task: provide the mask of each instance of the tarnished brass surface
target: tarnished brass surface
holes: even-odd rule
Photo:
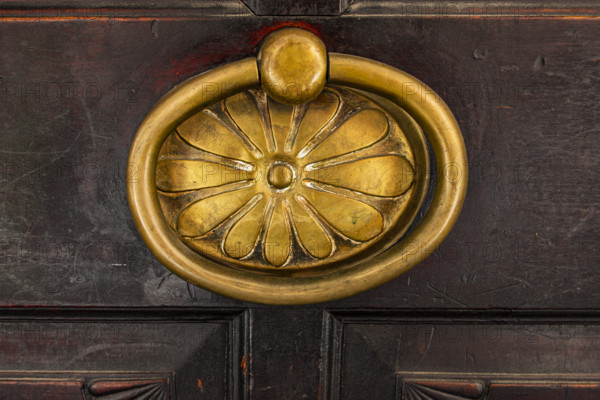
[[[130,177],[127,190],[134,219],[145,241],[162,263],[183,278],[204,288],[244,300],[276,304],[303,304],[341,298],[385,282],[415,265],[431,252],[448,233],[458,215],[466,189],[466,155],[460,131],[450,111],[433,91],[411,76],[381,63],[350,56],[329,53],[329,83],[301,101],[297,91],[274,91],[265,81],[266,75],[281,83],[293,76],[309,88],[326,66],[320,65],[320,40],[310,33],[289,27],[269,35],[262,44],[259,60],[245,59],[197,76],[172,90],[157,104],[139,128],[130,151]],[[425,134],[431,144],[438,166],[457,165],[462,173],[458,179],[438,174],[433,201],[421,223],[405,236],[422,205],[429,186],[430,169]],[[308,55],[301,66],[290,66],[293,54]],[[213,84],[221,90],[206,89]]]
[[[286,106],[268,98],[262,90],[250,90],[219,102],[186,120],[169,135],[158,156],[156,183],[160,203],[168,223],[191,248],[204,253],[211,247],[210,255],[228,263],[257,268],[278,267],[293,269],[324,266],[346,259],[392,236],[397,239],[411,223],[422,203],[427,185],[427,175],[414,171],[427,171],[428,160],[425,139],[415,122],[403,114],[404,128],[383,108],[368,98],[344,88],[330,87],[313,101],[298,106]],[[221,149],[200,140],[206,130],[211,130],[210,139],[221,144]],[[255,121],[248,124],[251,115]]]

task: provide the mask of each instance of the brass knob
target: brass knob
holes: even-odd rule
[[[274,304],[303,304],[338,299],[383,283],[416,265],[438,245],[449,232],[460,211],[466,191],[466,153],[460,130],[450,110],[430,88],[406,73],[380,63],[358,57],[327,52],[320,39],[308,31],[286,27],[270,34],[262,43],[257,57],[241,60],[191,78],[163,97],[142,122],[130,149],[128,189],[129,202],[136,225],[147,245],[163,264],[187,281],[218,293],[249,301]],[[439,169],[458,167],[460,176],[438,173],[430,207],[423,209],[431,178],[428,140]],[[420,211],[426,215],[409,231]]]
[[[261,87],[272,99],[285,104],[301,104],[315,98],[323,89],[326,83],[327,65],[327,52],[325,46],[321,40],[309,31],[296,28],[289,28],[276,31],[269,35],[262,43],[257,57],[261,79]]]

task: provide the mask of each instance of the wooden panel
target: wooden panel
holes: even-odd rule
[[[396,400],[403,400],[498,400],[512,399],[527,400],[586,400],[600,398],[600,384],[595,376],[580,376],[578,381],[568,381],[557,376],[549,375],[543,380],[539,380],[541,376],[515,375],[505,374],[490,376],[476,376],[480,379],[476,380],[474,374],[469,374],[467,378],[460,380],[460,374],[443,377],[436,373],[431,373],[428,380],[425,374],[420,378],[398,375],[396,386]]]
[[[475,18],[496,19],[507,18],[516,19],[566,17],[564,16],[596,17],[600,14],[597,2],[586,0],[581,1],[569,0],[567,3],[555,0],[542,1],[536,0],[528,0],[516,2],[506,1],[473,0],[461,1],[440,1],[428,2],[420,0],[402,0],[393,2],[382,0],[356,0],[351,2],[351,6],[346,10],[346,14],[354,15],[383,16],[394,15],[397,19],[407,18],[416,19],[420,18],[449,19],[458,18],[462,19]]]
[[[86,400],[83,396],[83,383],[80,381],[63,382],[41,381],[34,381],[0,380],[0,398],[14,400],[36,400],[40,399],[47,400]]]
[[[495,307],[600,307],[597,234],[594,210],[600,199],[597,171],[600,151],[594,119],[600,96],[592,83],[598,72],[596,22],[590,19],[438,18],[350,17],[325,21],[317,19],[301,22],[320,34],[330,50],[368,57],[401,68],[423,80],[441,94],[456,115],[465,136],[471,172],[467,198],[459,220],[448,239],[416,269],[385,286],[336,304],[345,307]],[[170,18],[121,20],[108,18],[82,20],[86,21],[24,19],[0,23],[1,118],[4,122],[0,163],[1,240],[0,303],[73,305],[89,302],[99,305],[198,305],[215,306],[239,304],[190,286],[168,272],[145,248],[131,221],[125,193],[127,155],[131,138],[140,122],[159,97],[179,82],[207,69],[254,54],[255,47],[267,31],[290,21],[246,16],[226,17],[207,16],[204,20]]]
[[[347,9],[351,2],[350,0],[339,0],[335,1],[327,0],[309,0],[300,2],[288,3],[277,0],[244,0],[244,3],[251,9],[254,14],[263,16],[266,15],[289,16],[303,16],[326,15],[330,16],[339,15]]]
[[[403,390],[421,394],[434,390],[450,393],[461,398],[480,399],[484,388],[495,383],[494,398],[515,398],[501,393],[521,390],[529,393],[529,389],[518,389],[524,382],[539,387],[541,392],[558,386],[560,393],[579,384],[588,384],[582,389],[595,394],[600,368],[597,361],[600,350],[600,320],[597,315],[571,315],[546,313],[474,312],[451,312],[436,313],[431,311],[399,312],[369,312],[361,313],[339,311],[330,316],[328,327],[328,345],[323,354],[326,366],[323,383],[325,399],[362,399],[367,392],[375,398],[398,398]],[[428,381],[438,382],[433,389]],[[406,381],[411,388],[403,389]],[[512,383],[504,388],[499,384]]]
[[[554,384],[548,383],[526,384],[511,384],[507,383],[499,384],[491,384],[489,390],[488,400],[516,399],[514,398],[525,400],[587,400],[600,398],[600,383],[588,384],[580,382],[567,383]]]
[[[246,368],[241,366],[247,357],[248,339],[246,316],[238,311],[206,312],[199,311],[131,309],[127,310],[28,310],[0,310],[0,394],[18,391],[48,393],[49,399],[54,400],[55,393],[74,396],[76,383],[96,399],[141,399],[164,400],[172,393],[173,399],[195,399],[202,395],[207,398],[244,399],[248,390]],[[171,375],[174,386],[170,389]],[[49,383],[47,387],[41,378]]]
[[[173,399],[174,389],[171,376],[157,377],[155,373],[154,377],[142,377],[138,374],[126,373],[121,373],[118,378],[101,377],[102,373],[92,374],[83,374],[78,371],[70,375],[48,374],[28,374],[27,378],[9,378],[0,373],[0,398],[14,400],[85,400],[89,399],[98,400],[166,400]]]
[[[49,19],[72,18],[106,17],[113,19],[158,17],[156,16],[169,17],[202,18],[208,16],[253,16],[252,12],[242,1],[232,0],[222,1],[200,0],[193,1],[183,0],[160,0],[149,2],[142,0],[99,0],[92,3],[84,0],[0,0],[0,16],[6,18],[24,18]]]

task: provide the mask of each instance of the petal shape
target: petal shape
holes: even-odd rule
[[[332,119],[337,111],[340,104],[340,99],[335,93],[328,91],[323,91],[316,99],[311,102],[303,117],[294,141],[294,154],[298,154],[303,147],[320,132],[323,127]]]
[[[301,206],[296,202],[292,202],[291,208],[292,210],[293,222],[301,242],[303,246],[310,254],[316,258],[325,258],[329,256],[333,249],[332,243],[329,237],[313,217]]]
[[[352,152],[369,146],[378,141],[385,136],[388,131],[388,121],[386,116],[380,111],[371,109],[358,112],[349,118],[337,129],[320,143],[310,154],[310,159],[317,160],[325,159]]]
[[[256,103],[248,92],[243,92],[229,97],[225,101],[225,106],[228,113],[241,132],[245,134],[252,143],[264,154],[268,150],[263,124]]]
[[[197,201],[182,211],[178,218],[177,227],[180,234],[184,236],[194,237],[202,235],[216,227],[232,215],[249,201],[255,192],[255,187],[250,187],[244,189],[220,194]]]
[[[177,131],[182,138],[193,146],[199,148],[208,152],[235,159],[250,161],[254,161],[253,157],[242,140],[238,137],[220,121],[212,115],[204,111],[202,111],[189,118],[177,127]]]
[[[290,253],[291,234],[285,213],[283,203],[279,203],[274,208],[267,230],[266,240],[264,244],[264,254],[268,262],[275,266],[282,266],[288,258]]]
[[[235,191],[251,187],[256,184],[253,180],[237,182],[217,187],[206,188],[201,190],[195,190],[175,192],[166,192],[157,190],[158,199],[168,224],[175,230],[177,230],[177,222],[182,210],[196,202],[222,193]]]
[[[332,226],[348,238],[358,241],[364,242],[371,239],[383,231],[383,219],[381,214],[377,210],[370,206],[359,201],[325,192],[314,190],[305,190],[305,197],[317,212]]]
[[[266,201],[263,197],[259,202],[237,222],[234,225],[227,235],[224,245],[225,252],[232,258],[241,258],[249,254],[254,248],[263,225],[265,217]]]
[[[277,149],[284,149],[284,147],[292,125],[292,120],[294,113],[294,106],[279,103],[269,98],[268,102],[269,106],[269,112],[272,130]]]
[[[203,151],[187,142],[183,140],[181,136],[177,132],[173,131],[166,139],[159,153],[159,159],[166,158],[180,158],[198,160],[205,160],[207,155],[205,151]],[[224,157],[213,155],[216,157],[226,160]]]
[[[410,162],[403,157],[395,155],[384,156],[367,158],[310,171],[307,175],[314,180],[332,185],[338,186],[372,195],[388,197],[401,195],[410,187],[414,179],[414,170]]]
[[[218,186],[229,183],[242,181],[253,178],[254,173],[237,169],[232,167],[204,161],[194,160],[165,159],[158,161],[156,169],[156,184],[158,189],[169,192],[184,191],[204,188]]]

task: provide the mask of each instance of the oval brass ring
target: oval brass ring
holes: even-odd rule
[[[189,79],[165,95],[152,109],[140,126],[131,146],[129,158],[127,189],[131,211],[136,225],[143,239],[155,256],[176,275],[196,285],[223,295],[251,302],[289,305],[314,303],[335,300],[369,289],[392,279],[424,260],[448,234],[457,219],[465,197],[467,185],[467,160],[465,146],[457,123],[450,110],[435,92],[411,75],[381,63],[355,56],[329,53],[329,83],[371,92],[392,101],[407,111],[421,125],[432,148],[439,171],[453,170],[454,174],[438,173],[432,203],[420,224],[397,244],[386,251],[356,264],[352,268],[336,269],[317,276],[271,275],[227,267],[200,255],[184,244],[166,222],[157,197],[155,174],[156,162],[161,146],[172,130],[189,117],[210,104],[239,92],[259,86],[260,82],[256,58],[249,58],[220,67]]]

